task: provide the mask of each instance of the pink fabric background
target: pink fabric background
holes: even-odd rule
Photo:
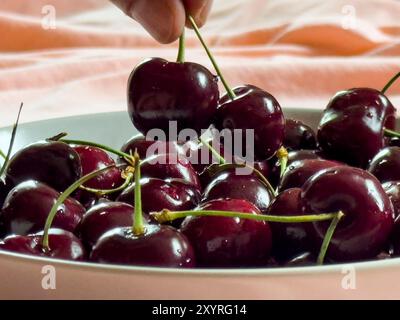
[[[357,86],[366,86],[381,88],[394,73],[400,70],[400,1],[394,0],[231,0],[215,0],[211,17],[203,32],[230,84],[252,83],[269,91],[278,99],[283,107],[307,107],[324,108],[332,95],[339,90]],[[126,110],[126,82],[129,74],[137,62],[149,56],[158,56],[175,60],[177,43],[167,46],[158,44],[145,33],[141,26],[124,15],[106,0],[0,0],[0,126],[13,123],[19,102],[24,101],[25,105],[22,121],[26,121],[79,114],[119,110]],[[196,61],[211,67],[204,52],[192,32],[188,32],[187,60]],[[44,5],[53,5],[56,10],[56,29],[45,30],[42,26],[43,17],[42,10]],[[400,82],[387,93],[395,104],[400,109]],[[355,19],[350,18],[355,11]]]

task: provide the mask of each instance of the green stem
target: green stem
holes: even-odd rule
[[[43,236],[42,241],[42,246],[44,250],[50,250],[49,243],[49,230],[57,213],[59,206],[64,203],[64,202],[75,190],[79,188],[79,186],[100,174],[105,171],[111,168],[116,167],[116,165],[111,165],[92,172],[82,177],[76,181],[63,192],[58,198],[52,207],[48,215],[45,223]]]
[[[226,161],[223,156],[221,156],[219,152],[212,147],[208,142],[201,138],[199,138],[200,142],[207,147],[212,154],[218,159],[219,164],[226,164]]]
[[[110,147],[99,143],[86,141],[81,140],[63,139],[58,140],[60,141],[69,144],[82,145],[91,146],[99,148],[124,158],[131,163],[130,158],[131,160],[132,156],[119,150],[114,149]]]
[[[200,33],[199,29],[196,23],[192,17],[188,15],[188,20],[189,20],[198,38],[205,50],[212,64],[223,84],[231,100],[232,99],[233,100],[236,96],[232,89],[231,89],[223,76],[223,75],[217,63]]]
[[[5,161],[6,157],[6,156],[2,150],[0,148],[0,157],[2,157]]]
[[[286,223],[298,223],[313,222],[331,220],[340,215],[344,214],[340,212],[330,213],[310,215],[289,216],[267,215],[254,215],[246,213],[237,212],[229,211],[207,210],[170,211],[165,209],[160,212],[152,212],[151,214],[157,222],[162,223],[168,222],[177,219],[184,218],[188,216],[214,216],[227,217],[248,219],[252,220],[261,221],[273,222]]]
[[[179,39],[179,46],[177,60],[178,63],[184,63],[185,59],[185,28],[184,28],[181,35]]]
[[[384,130],[384,134],[389,137],[400,137],[400,132],[399,132],[385,128]]]
[[[124,183],[117,187],[112,189],[97,189],[83,186],[82,184],[79,188],[88,192],[93,193],[99,196],[102,196],[124,190],[127,186],[128,187],[132,180],[134,175],[133,172],[129,172],[125,175],[124,182]]]
[[[140,163],[140,159],[136,150],[134,156],[135,167],[134,168],[135,177],[134,200],[135,200],[134,207],[134,213],[132,231],[134,235],[139,236],[145,234],[145,229],[143,221],[142,205],[140,180],[141,178]]]
[[[386,92],[392,85],[400,76],[400,72],[399,72],[391,79],[389,81],[384,87],[381,91],[382,94],[385,94]]]
[[[15,123],[13,126],[12,130],[11,137],[7,153],[3,164],[0,170],[0,176],[2,176],[7,166],[9,160],[11,156],[12,151],[16,135],[19,121],[20,115],[23,107],[23,103],[21,103],[19,109],[17,116],[17,118]]]
[[[324,261],[324,259],[330,243],[335,230],[340,220],[344,215],[340,210],[336,217],[332,220],[330,225],[324,237],[317,260],[317,265],[322,265]]]

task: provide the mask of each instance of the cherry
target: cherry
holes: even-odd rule
[[[0,209],[2,208],[4,201],[7,196],[8,192],[9,194],[10,189],[6,184],[4,180],[0,178]]]
[[[307,180],[313,175],[320,171],[341,165],[339,162],[320,159],[308,159],[292,162],[285,172],[281,179],[279,186],[279,192],[290,188],[298,188],[302,187]]]
[[[310,235],[310,223],[287,223],[289,224],[271,222],[270,226],[272,230],[273,242],[273,256],[280,261],[290,260],[295,255],[312,249]],[[293,189],[288,189],[279,194],[272,202],[267,210],[267,214],[272,215],[282,215],[286,216],[301,215],[303,214],[302,205],[300,200],[301,188],[291,188]],[[316,259],[312,260],[315,264]]]
[[[10,159],[6,173],[6,180],[11,182],[9,184],[15,186],[21,182],[28,180],[36,180],[44,183],[52,187],[58,191],[62,191],[75,181],[81,177],[82,173],[82,168],[79,156],[75,150],[65,143],[57,141],[40,141],[27,146],[19,151]]]
[[[154,155],[163,154],[174,154],[185,155],[180,144],[176,141],[163,141],[159,140],[157,141],[151,140],[147,140],[142,134],[138,134],[129,139],[121,148],[122,151],[128,154],[132,153],[133,154],[136,150],[141,158],[144,159],[150,157]]]
[[[399,147],[400,147],[400,137],[393,137],[391,138],[387,137],[388,140],[386,145],[388,146]]]
[[[108,231],[118,227],[132,226],[133,220],[133,212],[134,208],[128,204],[120,202],[107,202],[95,205],[86,212],[77,228],[77,233],[84,244],[91,249],[101,236]]]
[[[182,180],[165,180],[154,178],[144,178],[140,181],[142,200],[142,210],[145,215],[153,211],[159,211],[163,209],[167,209],[176,211],[183,210],[189,210],[195,208],[200,201],[201,197],[200,191],[194,186]],[[130,204],[135,205],[134,196],[135,182],[129,188],[125,189],[117,199],[118,200]]]
[[[331,100],[325,110],[318,129],[318,142],[321,149],[329,156],[354,166],[365,168],[378,151],[385,146],[385,140],[383,136],[385,128],[389,129],[393,129],[395,125],[395,114],[396,110],[386,96],[378,90],[367,88],[357,88],[338,92]]]
[[[211,200],[227,198],[246,200],[254,205],[263,212],[267,209],[274,195],[272,191],[253,173],[249,175],[240,175],[235,172],[236,169],[229,169],[217,174],[204,190],[202,202],[207,202]]]
[[[202,267],[249,267],[266,265],[269,257],[271,246],[271,232],[268,223],[261,221],[224,217],[198,216],[196,217],[188,217],[183,221],[181,229],[182,233],[186,235],[194,247],[198,265]],[[261,213],[256,207],[246,200],[232,199],[225,200],[213,200],[203,204],[197,209],[202,210],[217,210],[241,212],[256,215]]]
[[[136,265],[147,266],[170,267],[193,267],[195,262],[195,258],[192,247],[186,237],[173,227],[148,224],[143,223],[140,177],[141,166],[138,154],[135,152],[135,201],[134,222],[132,227],[119,227],[111,230],[102,235],[93,248],[90,258],[93,261],[104,263],[112,263]]]
[[[49,212],[59,196],[57,191],[41,182],[30,180],[19,184],[11,190],[5,200],[1,214],[1,219],[7,234],[25,235],[43,230]],[[68,198],[63,205],[59,207],[54,222],[54,227],[73,232],[84,214],[85,210],[79,202],[72,198]]]
[[[280,106],[278,102],[272,95],[261,89],[251,85],[244,85],[233,89],[234,96],[233,98],[228,95],[223,96],[220,100],[220,103],[216,113],[214,124],[218,130],[229,129],[254,130],[254,151],[248,148],[252,143],[245,140],[246,134],[242,132],[243,141],[241,146],[248,146],[246,152],[240,150],[241,154],[235,154],[239,156],[245,154],[254,156],[256,160],[264,160],[272,157],[282,144],[284,137],[285,120]]]
[[[128,112],[133,124],[141,133],[146,134],[150,129],[158,128],[169,134],[169,127],[170,121],[177,121],[177,133],[186,128],[194,129],[199,134],[201,130],[208,128],[217,108],[219,93],[217,79],[209,70],[199,64],[190,62],[169,62],[160,58],[152,58],[142,62],[132,71],[128,83]]]
[[[345,215],[339,223],[330,243],[327,253],[327,258],[336,261],[350,261],[374,258],[382,249],[388,240],[394,224],[394,211],[391,203],[383,188],[377,179],[365,170],[344,166],[324,170],[311,177],[302,188],[301,199],[304,212],[310,213],[329,212],[341,210]],[[315,221],[312,225],[316,242],[319,244],[327,229],[327,224]]]
[[[75,235],[68,231],[60,229],[53,228],[49,230],[49,238],[51,242],[51,246],[50,250],[46,250],[41,243],[43,236],[43,232],[41,232],[24,236],[20,235],[11,235],[7,237],[2,241],[0,241],[0,250],[10,251],[19,253],[62,259],[80,261],[85,259],[85,251],[79,239]]]
[[[390,181],[383,183],[383,187],[385,191],[392,203],[394,208],[395,215],[397,218],[400,214],[400,181]]]
[[[189,161],[184,157],[179,156],[175,154],[162,154],[160,155],[155,155],[144,160],[143,161],[141,167],[142,176],[150,178],[169,179],[180,179],[185,181],[195,186],[196,188],[201,189],[200,181],[195,171]]]
[[[310,149],[312,150],[317,148],[316,135],[313,129],[299,120],[290,119],[286,119],[284,140],[283,141],[283,145],[289,150],[293,150]]]
[[[316,258],[314,254],[311,252],[303,252],[294,256],[283,264],[284,267],[293,267],[308,266],[315,265]]]
[[[368,171],[374,175],[381,183],[388,181],[400,180],[400,147],[387,147],[379,151],[371,161],[368,167]]]
[[[395,225],[391,236],[391,241],[393,245],[393,255],[395,256],[399,256],[400,254],[400,219],[397,217],[395,221]]]

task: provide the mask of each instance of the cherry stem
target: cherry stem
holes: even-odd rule
[[[179,46],[177,58],[177,62],[180,63],[184,63],[185,61],[185,28],[184,28],[181,35],[179,39]]]
[[[88,192],[96,194],[98,196],[102,196],[124,190],[127,186],[128,187],[132,180],[134,176],[134,172],[132,167],[128,166],[121,174],[122,178],[124,179],[124,183],[120,185],[121,186],[111,189],[98,189],[87,187],[81,185],[79,188]]]
[[[2,150],[0,148],[0,157],[2,157],[5,161],[6,157],[6,156]]]
[[[384,129],[384,134],[389,137],[400,137],[400,132],[399,132],[385,128]]]
[[[91,146],[96,147],[119,156],[122,157],[132,165],[134,165],[132,160],[132,156],[131,155],[121,151],[117,150],[105,145],[99,143],[86,141],[81,140],[63,139],[58,140],[60,141],[69,144],[80,145]]]
[[[9,160],[11,156],[12,151],[16,135],[19,121],[21,112],[23,107],[23,102],[21,102],[17,116],[17,118],[13,126],[10,140],[8,148],[7,153],[4,158],[4,161],[2,166],[0,170],[0,176],[2,176],[7,166]],[[4,155],[2,152],[3,156],[5,156]]]
[[[189,15],[188,18],[198,38],[205,50],[213,66],[225,88],[231,100],[233,100],[236,96],[235,94],[226,81],[217,63],[200,33],[199,29],[196,23],[193,18]]]
[[[215,156],[219,163],[220,164],[226,164],[226,161],[222,155],[221,157],[221,154],[211,146],[208,142],[201,138],[199,138],[200,142],[208,148],[211,153]]]
[[[282,147],[279,148],[276,154],[280,164],[280,178],[282,178],[287,168],[288,158],[288,152],[286,148],[282,146]]]
[[[320,250],[317,260],[317,265],[322,265],[324,262],[325,256],[327,252],[330,243],[335,230],[340,220],[344,215],[344,213],[340,211],[338,213],[331,222],[329,227],[324,237]]]
[[[159,212],[153,212],[149,214],[158,222],[161,223],[169,222],[178,219],[184,218],[188,216],[212,216],[227,217],[249,219],[251,220],[262,221],[284,223],[299,223],[314,222],[330,220],[343,215],[341,211],[333,213],[326,213],[310,215],[288,216],[253,214],[239,212],[229,211],[207,210],[199,210],[177,211],[172,211],[165,209]]]
[[[62,205],[67,198],[77,189],[84,183],[97,176],[105,171],[118,166],[114,165],[111,165],[92,172],[82,177],[71,185],[59,196],[54,204],[51,209],[48,215],[45,223],[43,236],[42,241],[42,246],[44,250],[50,250],[49,243],[49,230],[58,211],[60,205]]]
[[[389,81],[384,87],[381,91],[382,94],[385,94],[386,92],[392,85],[400,76],[400,72],[399,72],[391,79]]]
[[[135,183],[134,192],[134,213],[132,231],[134,235],[139,236],[144,234],[146,230],[145,229],[143,221],[142,207],[141,190],[140,180],[141,178],[140,163],[140,159],[138,154],[136,150],[133,157],[135,163],[134,164]]]

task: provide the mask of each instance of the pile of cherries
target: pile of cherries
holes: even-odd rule
[[[70,140],[63,134],[28,145],[6,160],[1,171],[0,192],[0,250],[62,259],[143,266],[170,267],[261,267],[294,266],[390,258],[400,254],[400,136],[395,130],[395,109],[384,93],[400,75],[396,75],[381,91],[368,88],[357,88],[339,92],[332,98],[324,111],[316,133],[301,121],[285,118],[278,101],[263,89],[248,84],[230,89],[195,25],[194,29],[218,73],[218,77],[199,64],[184,62],[184,36],[181,37],[177,63],[155,58],[144,61],[133,70],[128,83],[128,113],[134,125],[141,133],[128,141],[118,150],[93,142]],[[176,122],[179,130],[190,128],[199,133],[211,126],[219,130],[254,129],[254,163],[244,165],[239,156],[245,153],[246,145],[228,161],[223,142],[211,139],[196,141],[149,141],[144,136],[156,127],[169,134],[171,120]],[[228,94],[219,97],[218,80],[223,82]],[[252,170],[244,176],[237,169],[248,165]],[[200,157],[205,154],[209,160],[206,164]]]

